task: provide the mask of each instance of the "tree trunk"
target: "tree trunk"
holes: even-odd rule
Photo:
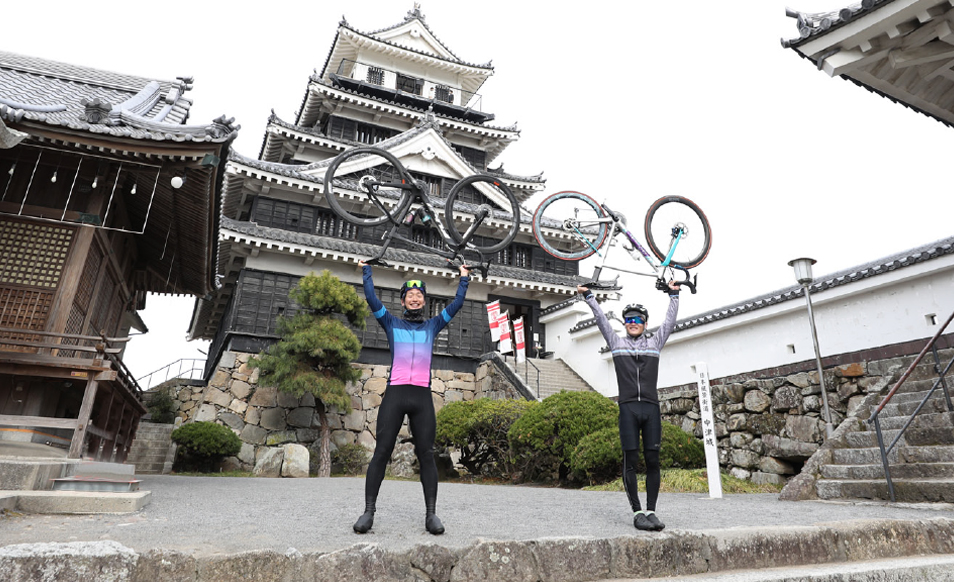
[[[319,415],[321,426],[321,443],[319,455],[318,470],[318,477],[331,477],[330,433],[330,428],[327,418],[327,413],[322,405],[319,409]]]

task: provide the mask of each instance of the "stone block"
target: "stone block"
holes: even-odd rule
[[[345,549],[318,555],[313,562],[313,575],[307,579],[316,582],[362,581],[393,582],[415,580],[421,580],[420,574],[412,574],[409,562],[405,557],[394,552],[388,551],[376,544],[357,544]]]
[[[362,410],[368,410],[380,406],[382,399],[380,395],[373,393],[368,393],[361,397]]]
[[[735,449],[729,453],[729,461],[731,465],[746,468],[754,468],[759,466],[759,455],[751,451]]]
[[[283,447],[283,458],[281,472],[281,477],[300,478],[309,476],[309,452],[307,448],[298,444],[285,444]]]
[[[364,388],[366,392],[374,393],[380,395],[384,394],[387,384],[386,378],[382,377],[373,377],[365,383]]]
[[[237,399],[233,399],[228,406],[228,410],[235,413],[240,415],[244,415],[248,408],[248,405],[245,401]]]
[[[738,467],[733,467],[729,470],[729,474],[739,479],[749,480],[752,474],[751,471]]]
[[[216,417],[217,412],[216,407],[212,404],[202,404],[199,409],[194,418],[195,421],[213,421]]]
[[[819,444],[799,441],[774,435],[763,435],[762,439],[764,447],[764,454],[783,459],[806,459],[812,456],[818,450]]]
[[[761,390],[750,390],[745,394],[744,403],[746,410],[757,413],[763,412],[768,409],[772,402],[771,398]]]
[[[282,445],[286,443],[292,443],[296,441],[296,431],[280,431],[269,433],[265,440],[265,445],[270,446]]]
[[[360,431],[365,429],[367,420],[365,412],[360,410],[355,410],[344,416],[343,425],[345,429],[353,431]]]
[[[255,445],[264,445],[267,435],[267,431],[259,426],[248,424],[246,424],[239,436],[242,441]]]
[[[256,476],[263,477],[280,477],[284,450],[281,448],[269,448],[260,456],[255,465],[253,472]]]
[[[299,406],[299,397],[292,393],[280,390],[277,393],[277,406],[285,408],[294,408]]]
[[[259,385],[255,392],[249,401],[249,404],[253,406],[266,407],[273,407],[277,405],[278,389],[273,386],[265,386]]]
[[[747,448],[753,441],[755,437],[749,433],[743,432],[732,432],[729,438],[729,442],[732,448],[741,449]]]
[[[458,380],[453,380],[446,383],[446,390],[456,390],[461,391],[472,390],[474,389],[473,382],[469,382]]]
[[[811,416],[800,416],[790,415],[785,420],[784,436],[805,443],[814,443],[820,441],[822,432],[821,432],[819,419]]]
[[[734,414],[730,416],[726,425],[726,428],[730,433],[735,431],[744,430],[747,424],[747,415],[743,414]]]
[[[311,392],[306,392],[300,399],[299,406],[308,407],[315,407],[316,403],[315,397]]]
[[[349,430],[334,430],[331,435],[331,441],[338,447],[355,443],[355,434]]]
[[[785,386],[777,389],[772,399],[771,409],[778,412],[793,411],[799,410],[802,404],[802,396],[799,389],[793,386]]]
[[[439,379],[433,379],[431,385],[431,391],[439,394],[443,394],[446,389],[446,385],[444,381]]]
[[[756,484],[768,484],[785,486],[786,482],[786,478],[779,474],[768,472],[763,472],[759,471],[752,474],[751,481]]]
[[[259,379],[261,374],[260,369],[256,368],[252,372],[248,380],[250,384],[254,385],[258,384]]]
[[[240,461],[248,465],[255,465],[255,447],[251,444],[243,442],[240,450],[237,456]]]
[[[578,580],[584,571],[589,579],[600,580],[612,578],[614,547],[613,540],[603,539],[563,538],[565,539],[541,539],[534,542],[533,549],[536,556],[541,580],[570,582]]]
[[[184,403],[178,408],[182,412],[187,412],[192,409],[196,406],[196,402],[192,401],[189,401]]]
[[[275,407],[263,410],[259,424],[262,427],[270,431],[277,430],[283,430],[286,428],[287,424],[285,420],[285,413],[284,409]]]
[[[729,401],[733,403],[739,403],[743,402],[744,397],[746,390],[742,384],[736,383],[725,385],[725,393]]]
[[[318,441],[320,438],[320,430],[311,428],[296,429],[296,440],[300,443],[312,443]]]
[[[235,367],[237,354],[231,351],[230,351],[223,352],[218,364],[218,367],[228,369]]]
[[[478,381],[482,379],[487,376],[488,364],[484,363],[478,366],[475,376],[475,381]]]
[[[807,373],[803,372],[795,374],[786,377],[786,380],[791,384],[797,387],[802,388],[807,388],[813,383]]]
[[[243,400],[247,398],[250,393],[251,393],[252,389],[251,385],[244,381],[238,380],[233,380],[231,384],[230,390],[235,397]]]
[[[836,376],[845,377],[860,377],[865,375],[865,365],[862,363],[854,363],[837,367],[834,371]]]
[[[362,410],[364,409],[363,405],[363,401],[361,397],[357,395],[350,395],[351,403],[351,410]]]
[[[425,573],[432,582],[449,582],[452,570],[456,564],[458,559],[456,552],[452,550],[433,543],[416,544],[407,555],[411,566]]]
[[[444,404],[444,399],[440,395],[431,393],[433,406],[435,410],[435,414],[443,408]]]
[[[463,392],[458,390],[447,390],[444,394],[444,399],[445,403],[463,401]]]
[[[245,422],[248,424],[252,424],[257,425],[260,423],[261,415],[261,409],[256,407],[252,407],[250,406],[247,410],[245,414]]]
[[[472,401],[475,397],[475,392],[472,390],[467,390],[463,391],[463,397],[464,401]]]
[[[838,399],[841,401],[847,401],[852,396],[860,393],[861,391],[857,383],[853,382],[846,382],[838,386],[837,391]]]
[[[443,381],[452,381],[455,377],[455,373],[451,370],[436,370],[432,372],[433,378],[442,380]]]
[[[372,433],[368,430],[364,430],[357,436],[356,442],[361,445],[368,449],[369,451],[373,451],[376,445],[376,441]]]
[[[388,366],[377,365],[373,367],[372,376],[374,378],[384,378],[386,379],[389,374],[390,367]]]
[[[221,369],[217,369],[212,376],[209,382],[209,386],[212,386],[220,389],[224,389],[227,386],[230,375],[227,371]]]
[[[227,408],[233,398],[229,393],[212,387],[209,387],[204,397],[205,402],[211,403],[219,407]]]
[[[289,412],[286,418],[287,424],[293,427],[311,428],[314,415],[314,408],[306,407],[300,407],[294,409]]]
[[[237,432],[241,432],[244,429],[245,423],[239,415],[229,412],[223,412],[218,415],[218,419],[224,424]]]
[[[793,475],[795,472],[793,465],[782,460],[772,457],[764,457],[760,459],[758,467],[760,472],[778,475]]]

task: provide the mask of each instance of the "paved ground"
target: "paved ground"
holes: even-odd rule
[[[607,538],[657,535],[635,531],[623,492],[596,492],[520,486],[494,486],[441,483],[437,510],[448,531],[443,536],[433,537],[424,530],[424,503],[419,482],[384,481],[373,531],[362,536],[352,532],[351,525],[363,509],[364,478],[276,479],[143,476],[142,488],[152,492],[151,503],[135,514],[78,516],[7,514],[0,517],[0,547],[15,544],[112,540],[138,552],[168,550],[203,556],[256,550],[328,552],[367,542],[398,552],[420,544],[434,542],[451,549],[468,547],[479,539],[520,541],[572,537]],[[773,494],[729,495],[717,500],[699,494],[660,494],[657,513],[667,525],[666,533],[697,533],[727,529],[743,535],[750,530],[772,531],[787,528],[869,520],[954,520],[952,505],[904,506],[875,503],[781,502]]]

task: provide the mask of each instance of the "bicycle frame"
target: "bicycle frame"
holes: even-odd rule
[[[675,238],[664,261],[657,261],[653,255],[641,244],[626,226],[619,214],[611,210],[605,203],[600,203],[601,208],[607,213],[605,217],[587,221],[587,225],[595,225],[603,223],[610,224],[604,252],[590,244],[585,237],[580,237],[601,257],[594,269],[592,286],[619,287],[616,283],[618,276],[610,283],[601,283],[599,279],[603,269],[636,275],[650,277],[665,282],[664,275],[667,268],[671,270],[678,270],[684,273],[684,279],[676,282],[689,288],[692,293],[696,292],[694,279],[690,279],[689,271],[682,266],[669,264],[682,237],[682,231],[674,232]],[[610,250],[616,242],[616,236],[622,233],[631,247],[623,243],[623,248],[634,261],[645,260],[646,264],[652,269],[652,273],[627,269],[606,264]]]
[[[446,229],[442,221],[438,219],[436,212],[423,188],[415,182],[408,184],[384,184],[368,180],[362,184],[367,191],[370,201],[377,206],[386,214],[391,225],[382,237],[383,241],[381,249],[375,256],[368,260],[368,264],[388,265],[382,258],[393,240],[401,241],[416,249],[441,256],[453,264],[458,260],[462,266],[467,264],[462,251],[468,250],[477,253],[479,259],[473,269],[480,271],[483,277],[487,277],[489,262],[481,251],[467,245],[489,213],[486,209],[481,208],[475,216],[475,221],[464,234],[462,243],[456,243]],[[385,186],[411,190],[413,198],[408,208],[408,212],[400,221],[395,219],[376,195],[375,190],[380,186]],[[419,216],[423,225],[432,222],[448,250],[439,249],[420,243],[397,232],[402,227],[410,227]]]

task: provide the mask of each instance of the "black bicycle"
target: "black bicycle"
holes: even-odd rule
[[[519,205],[511,189],[498,178],[484,174],[474,174],[455,183],[443,204],[443,216],[439,213],[429,193],[439,195],[428,183],[414,178],[399,160],[389,152],[375,147],[360,147],[345,151],[334,158],[326,172],[324,184],[325,197],[332,210],[347,222],[360,226],[391,225],[382,236],[383,243],[378,253],[366,262],[372,265],[391,266],[382,258],[392,242],[396,240],[404,242],[412,248],[441,256],[454,266],[467,264],[487,278],[491,255],[507,247],[516,236],[520,225]],[[503,227],[506,231],[502,239],[483,237],[476,234],[481,225],[491,227]],[[420,223],[439,236],[438,246],[426,237],[414,236],[411,228]],[[468,260],[464,254],[476,255],[476,260]],[[476,197],[470,187],[477,190]],[[400,233],[410,232],[410,237]]]

